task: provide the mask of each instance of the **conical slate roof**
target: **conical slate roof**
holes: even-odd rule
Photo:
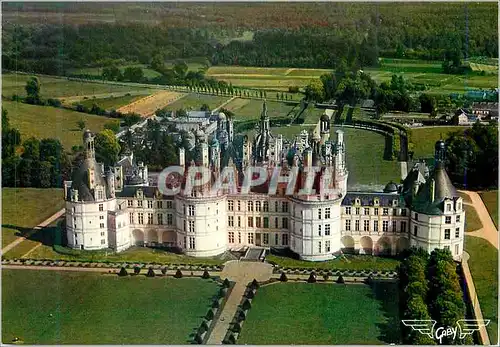
[[[95,158],[86,158],[77,170],[73,173],[72,180],[72,189],[78,190],[78,199],[81,201],[95,201],[93,191],[89,186],[90,181],[89,174],[89,169],[94,169],[94,185],[101,185],[105,187],[105,195],[108,191],[106,181],[104,177],[101,169],[101,165],[96,162]]]

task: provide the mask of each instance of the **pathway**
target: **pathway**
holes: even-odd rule
[[[404,162],[400,162],[401,174],[401,179],[404,180],[407,176],[408,163],[406,161]]]
[[[207,344],[221,344],[229,328],[231,322],[236,312],[244,294],[248,283],[255,279],[259,282],[269,280],[272,276],[272,265],[260,262],[247,262],[235,260],[226,263],[221,274],[221,278],[227,278],[232,281],[236,282],[227,300],[219,318],[214,327],[207,341]]]
[[[483,201],[477,192],[468,191],[461,190],[458,191],[466,194],[471,198],[472,203],[463,202],[466,204],[474,207],[483,226],[482,228],[473,232],[467,234],[469,235],[482,238],[488,240],[494,247],[498,249],[498,240],[499,234],[488,211],[485,206]]]
[[[220,105],[210,112],[212,112],[212,113],[216,112],[221,108],[222,108],[237,98],[239,97],[236,96],[235,96],[231,97],[231,98]]]
[[[6,246],[1,250],[2,255],[4,254],[28,238],[39,230],[42,229],[47,226],[55,220],[62,216],[65,212],[65,209],[61,209],[61,210],[57,212],[35,227],[30,231],[26,233],[26,235],[18,238],[14,241]]]

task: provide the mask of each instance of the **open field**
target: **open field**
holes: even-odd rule
[[[80,120],[84,120],[86,124],[86,128],[94,132],[100,132],[106,123],[117,122],[117,120],[101,116],[87,114],[74,111],[46,106],[38,106],[8,101],[3,101],[2,106],[8,111],[8,115],[11,125],[19,130],[23,141],[32,136],[39,139],[48,138],[56,138],[60,140],[66,150],[70,150],[73,145],[82,145],[82,133],[76,124]]]
[[[90,98],[94,95],[107,93],[120,92],[131,92],[131,87],[109,84],[73,81],[62,78],[57,78],[41,76],[37,76],[40,81],[40,89],[42,98],[54,98],[74,96],[86,96]],[[26,96],[25,87],[27,80],[34,75],[8,73],[2,75],[2,95],[5,97],[10,97],[15,94]],[[149,90],[149,88],[132,87],[134,90]]]
[[[87,99],[80,102],[79,103],[89,108],[91,108],[95,103],[99,107],[106,110],[118,109],[145,97],[147,95],[125,95],[123,96],[110,97],[102,98],[97,98]]]
[[[27,344],[189,344],[191,340],[190,335],[200,324],[203,316],[210,306],[212,297],[216,294],[218,287],[217,282],[195,278],[185,278],[181,279],[138,276],[119,277],[114,275],[90,273],[20,270],[2,270],[2,341],[9,344],[15,336]]]
[[[343,258],[338,258],[333,260],[318,262],[313,262],[294,259],[290,257],[269,254],[266,258],[267,261],[275,263],[282,267],[297,268],[326,269],[325,270],[331,269],[360,270],[380,270],[378,271],[387,270],[394,271],[400,263],[398,259],[379,257],[381,256],[361,255],[347,255]]]
[[[462,93],[471,89],[488,89],[498,87],[498,78],[494,68],[482,69],[491,73],[482,77],[476,74],[468,75],[452,75],[443,73],[441,63],[436,61],[424,61],[404,59],[395,59],[381,58],[379,67],[362,69],[379,83],[390,80],[393,74],[403,75],[408,80],[413,83],[425,83],[429,89],[425,92],[437,94]],[[305,87],[311,80],[321,77],[321,75],[333,71],[326,69],[274,68],[268,68],[233,66],[215,66],[206,71],[208,76],[231,83],[235,86],[266,89],[287,90],[289,86]]]
[[[498,250],[490,244],[487,240],[477,237],[466,235],[464,249],[469,253],[470,257],[468,262],[479,300],[484,319],[491,319],[490,324],[486,327],[492,345],[497,345],[498,339]]]
[[[400,182],[401,178],[400,163],[395,161],[384,160],[386,141],[385,136],[371,131],[344,127],[332,127],[330,139],[334,142],[336,138],[335,131],[340,129],[344,131],[344,138],[346,146],[346,157],[347,167],[349,172],[348,185],[351,189],[357,185],[375,185],[382,189],[389,181]]]
[[[203,104],[207,104],[211,110],[212,110],[219,106],[231,98],[228,96],[216,96],[193,93],[191,93],[186,96],[166,106],[167,109],[170,110],[175,111],[179,109],[194,110],[200,110],[200,108]]]
[[[475,209],[473,206],[464,204],[466,216],[465,223],[465,232],[472,232],[481,229],[483,226]]]
[[[63,193],[63,189],[11,188],[2,188],[2,247],[16,240],[18,233],[22,234],[30,230],[64,207]]]
[[[397,283],[389,282],[376,282],[371,286],[360,284],[320,284],[298,283],[277,283],[261,287],[256,295],[237,342],[239,344],[272,344],[276,345],[293,344],[341,345],[354,344],[398,344],[401,338],[399,330],[398,297]]]
[[[232,101],[223,107],[231,111],[235,114],[235,121],[239,121],[253,119],[259,119],[262,111],[263,104],[263,100],[245,99],[237,98]],[[270,118],[285,117],[293,108],[296,104],[289,104],[285,102],[270,101],[266,101],[267,113]]]
[[[480,193],[480,195],[494,223],[498,230],[498,190],[493,190],[491,191],[485,191]]]
[[[122,74],[127,67],[139,67],[143,69],[144,77],[149,78],[154,78],[162,75],[160,73],[147,67],[147,65],[141,64],[132,64],[130,65],[126,65],[118,66]],[[93,67],[89,68],[85,68],[75,69],[69,72],[74,75],[83,75],[98,76],[102,76],[103,67]]]
[[[451,132],[459,131],[463,131],[469,127],[463,126],[442,126],[438,127],[412,128],[411,131],[411,139],[413,143],[414,158],[430,158],[434,157],[434,147],[436,142],[440,139],[446,139],[447,135]]]
[[[183,97],[186,94],[177,92],[167,91],[160,91],[151,95],[137,100],[118,109],[117,111],[125,114],[128,113],[136,113],[146,117],[151,115],[155,113],[155,111],[164,107],[178,99]]]

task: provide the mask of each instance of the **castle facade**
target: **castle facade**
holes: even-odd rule
[[[294,143],[285,143],[282,138],[271,133],[265,103],[253,142],[245,137],[239,151],[234,147],[232,122],[224,116],[218,117],[216,133],[209,142],[202,129],[195,130],[196,143],[190,163],[186,163],[186,149],[179,149],[179,164],[180,168],[201,167],[211,171],[211,179],[186,193],[181,189],[176,195],[164,195],[158,186],[149,184],[147,167],[142,163],[136,163],[131,153],[106,171],[95,159],[93,134],[88,131],[84,132],[85,160],[70,181],[65,182],[66,218],[66,238],[69,247],[88,250],[111,249],[119,252],[134,246],[163,246],[181,248],[186,255],[197,257],[207,257],[246,247],[289,248],[305,260],[320,261],[331,259],[340,252],[379,255],[393,255],[412,246],[420,247],[430,252],[436,248],[448,248],[456,260],[462,259],[465,215],[463,205],[444,168],[446,150],[444,141],[437,141],[435,149],[435,164],[431,170],[423,163],[415,164],[401,184],[389,182],[381,192],[347,191],[348,173],[346,163],[348,150],[345,145],[343,131],[337,131],[335,141],[330,141],[330,114],[324,113],[311,137],[302,133]],[[252,167],[263,168],[271,178],[245,192],[242,186],[246,170]],[[235,173],[237,189],[212,189],[224,170]],[[290,188],[284,179],[278,182],[277,189],[270,194],[271,181],[276,168],[280,168],[283,177],[297,173],[296,184]],[[189,178],[182,175],[165,183],[170,187],[185,187]],[[313,192],[304,189],[313,186]],[[222,147],[219,138],[224,140]],[[328,173],[329,179],[323,179]]]

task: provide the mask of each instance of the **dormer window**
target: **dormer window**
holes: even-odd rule
[[[357,198],[356,197],[355,202],[356,205],[360,205],[360,200],[361,199]]]
[[[375,206],[379,206],[379,199],[377,198],[374,199],[374,204]]]
[[[397,200],[393,200],[392,203],[392,204],[394,207],[397,206],[398,202]]]
[[[452,211],[452,207],[451,203],[447,203],[446,206],[446,212],[450,212]]]

